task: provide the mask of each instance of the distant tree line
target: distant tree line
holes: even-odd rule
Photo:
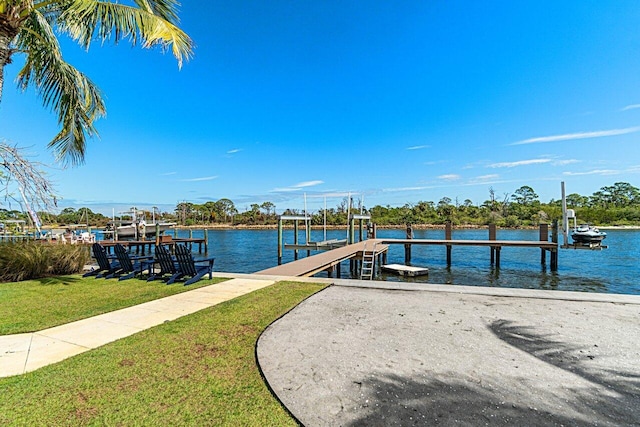
[[[384,206],[362,207],[362,212],[371,215],[373,222],[380,225],[394,225],[415,224],[438,225],[450,221],[455,225],[467,225],[480,226],[494,223],[503,227],[516,227],[531,226],[561,218],[561,200],[552,200],[543,204],[532,187],[523,185],[512,193],[496,194],[493,188],[489,188],[487,199],[478,205],[468,199],[461,200],[444,197],[437,202],[419,201],[398,207]],[[588,197],[575,193],[567,195],[567,207],[575,210],[579,221],[600,225],[640,225],[640,190],[627,182],[617,182],[610,186],[605,186]],[[186,226],[207,225],[264,225],[277,224],[276,205],[269,201],[249,205],[241,213],[231,199],[223,198],[217,201],[210,201],[200,204],[185,202],[178,203],[173,212],[161,212],[156,214],[156,218]],[[79,209],[65,208],[58,215],[40,213],[41,219],[48,224],[72,224],[85,223],[94,226],[104,226],[111,218],[84,207]],[[334,208],[322,209],[310,213],[312,225],[322,225],[325,221],[329,225],[343,226],[347,224],[348,211],[361,212],[361,201],[345,198]],[[0,221],[10,219],[28,219],[25,213],[15,210],[0,209]],[[287,209],[280,214],[289,215],[302,215],[303,210]],[[151,218],[151,212],[145,212],[146,218]]]

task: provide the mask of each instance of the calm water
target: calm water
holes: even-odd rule
[[[524,248],[503,248],[501,252],[501,269],[492,268],[489,263],[489,248],[463,247],[452,247],[452,268],[446,268],[446,247],[416,245],[412,247],[412,265],[429,267],[429,276],[403,280],[439,284],[547,289],[608,293],[640,294],[640,230],[607,230],[608,235],[605,242],[609,249],[597,251],[565,249],[560,251],[558,272],[549,271],[549,258],[547,254],[547,268],[543,269],[540,264],[540,250]],[[216,257],[215,266],[216,271],[251,273],[277,265],[277,230],[209,230],[209,253]],[[498,230],[498,240],[538,240],[538,230]],[[483,240],[487,238],[488,230],[454,230],[453,239]],[[387,262],[404,264],[404,246],[391,244]],[[415,239],[444,239],[444,230],[415,230]],[[404,230],[378,230],[378,236],[384,238],[404,238]],[[346,230],[327,230],[327,239],[346,239]],[[323,241],[323,232],[314,230],[311,236],[312,241]],[[284,239],[286,243],[294,243],[293,231],[285,230]],[[378,279],[399,281],[403,279],[396,276],[383,274]],[[283,262],[293,261],[293,250],[284,252]],[[349,277],[348,261],[342,267],[342,277]],[[181,230],[178,237],[188,237],[188,231]],[[194,231],[194,237],[203,237],[203,231]],[[299,241],[304,242],[304,233],[300,232]],[[300,256],[306,256],[306,252],[300,251]],[[318,275],[326,278],[326,272]]]

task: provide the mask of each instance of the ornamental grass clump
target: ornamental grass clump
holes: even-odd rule
[[[34,242],[20,242],[16,243],[0,243],[0,282],[11,282],[34,279],[56,275],[74,274],[80,272],[89,259],[89,252],[86,247],[73,245],[53,245]]]

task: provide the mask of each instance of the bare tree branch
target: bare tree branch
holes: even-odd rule
[[[26,209],[21,198],[20,191],[22,191],[30,207],[33,211],[49,211],[56,207],[57,203],[57,199],[55,195],[53,186],[43,169],[44,165],[42,163],[29,160],[27,158],[17,146],[11,146],[5,141],[0,141],[0,197],[9,202],[13,201],[17,202]]]

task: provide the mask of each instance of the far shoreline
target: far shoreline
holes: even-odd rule
[[[229,224],[211,224],[207,225],[180,225],[173,227],[178,230],[273,230],[277,230],[277,224],[253,224],[255,225],[239,224],[235,225]],[[413,224],[411,229],[418,230],[445,230],[445,224]],[[602,230],[640,230],[640,225],[610,225],[608,226],[596,226]],[[312,225],[309,227],[313,230],[345,230],[349,227],[345,225]],[[465,230],[477,230],[488,229],[488,225],[472,225],[467,224],[463,225],[454,225],[452,229]],[[407,225],[401,224],[399,225],[376,225],[377,230],[405,230]],[[537,230],[540,226],[502,227],[498,226],[498,229],[513,230]],[[289,229],[293,229],[294,225],[286,224],[282,228]]]

